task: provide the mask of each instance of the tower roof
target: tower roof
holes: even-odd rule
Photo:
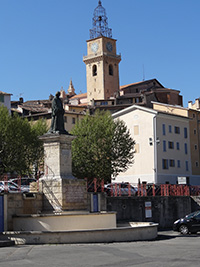
[[[105,8],[102,5],[101,1],[99,0],[98,5],[95,9],[94,11],[93,18],[93,27],[94,28],[90,29],[90,39],[93,39],[98,37],[103,36],[107,37],[112,38],[112,29],[110,28],[108,28],[108,24],[107,19]]]
[[[72,82],[72,78],[70,81],[70,83],[68,88],[68,92],[70,96],[73,95],[75,95],[75,90]]]

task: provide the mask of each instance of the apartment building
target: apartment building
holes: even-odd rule
[[[190,146],[190,119],[191,118],[152,109],[135,105],[131,106],[112,115],[115,120],[119,118],[125,122],[132,136],[136,143],[135,146],[135,152],[134,161],[127,171],[118,175],[115,179],[116,182],[125,182],[136,183],[141,182],[161,184],[162,183],[166,183],[177,184],[179,177],[186,177],[188,184],[199,184],[200,176],[196,175],[192,175],[192,170]]]
[[[191,159],[192,177],[191,175],[192,180],[196,180],[196,178],[198,182],[198,178],[200,175],[200,114],[199,105],[198,103],[199,99],[196,99],[195,103],[193,106],[190,101],[188,107],[189,108],[185,108],[180,106],[169,105],[161,103],[154,103],[153,101],[153,109],[171,114],[177,115],[189,118],[189,129],[190,147]]]

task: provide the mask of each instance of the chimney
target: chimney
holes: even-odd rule
[[[192,109],[192,101],[188,101],[188,108]]]
[[[51,93],[49,96],[49,100],[52,101],[54,97],[53,96]]]
[[[195,106],[198,111],[199,109],[199,98],[195,99]]]

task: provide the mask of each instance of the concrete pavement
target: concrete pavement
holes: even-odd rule
[[[196,267],[200,265],[200,234],[194,235],[183,236],[178,233],[171,231],[166,231],[164,232],[159,232],[158,239],[154,241],[133,242],[123,243],[99,244],[89,244],[57,245],[29,245],[0,248],[0,266],[21,266],[26,267],[35,266],[44,266],[53,267],[57,266],[74,267],[94,267],[98,266],[115,267],[129,267],[134,266],[149,267],[164,266],[162,267],[174,266],[189,267],[195,266]]]

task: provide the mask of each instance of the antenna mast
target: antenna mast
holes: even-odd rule
[[[145,81],[145,74],[144,63],[143,66],[143,81]]]

